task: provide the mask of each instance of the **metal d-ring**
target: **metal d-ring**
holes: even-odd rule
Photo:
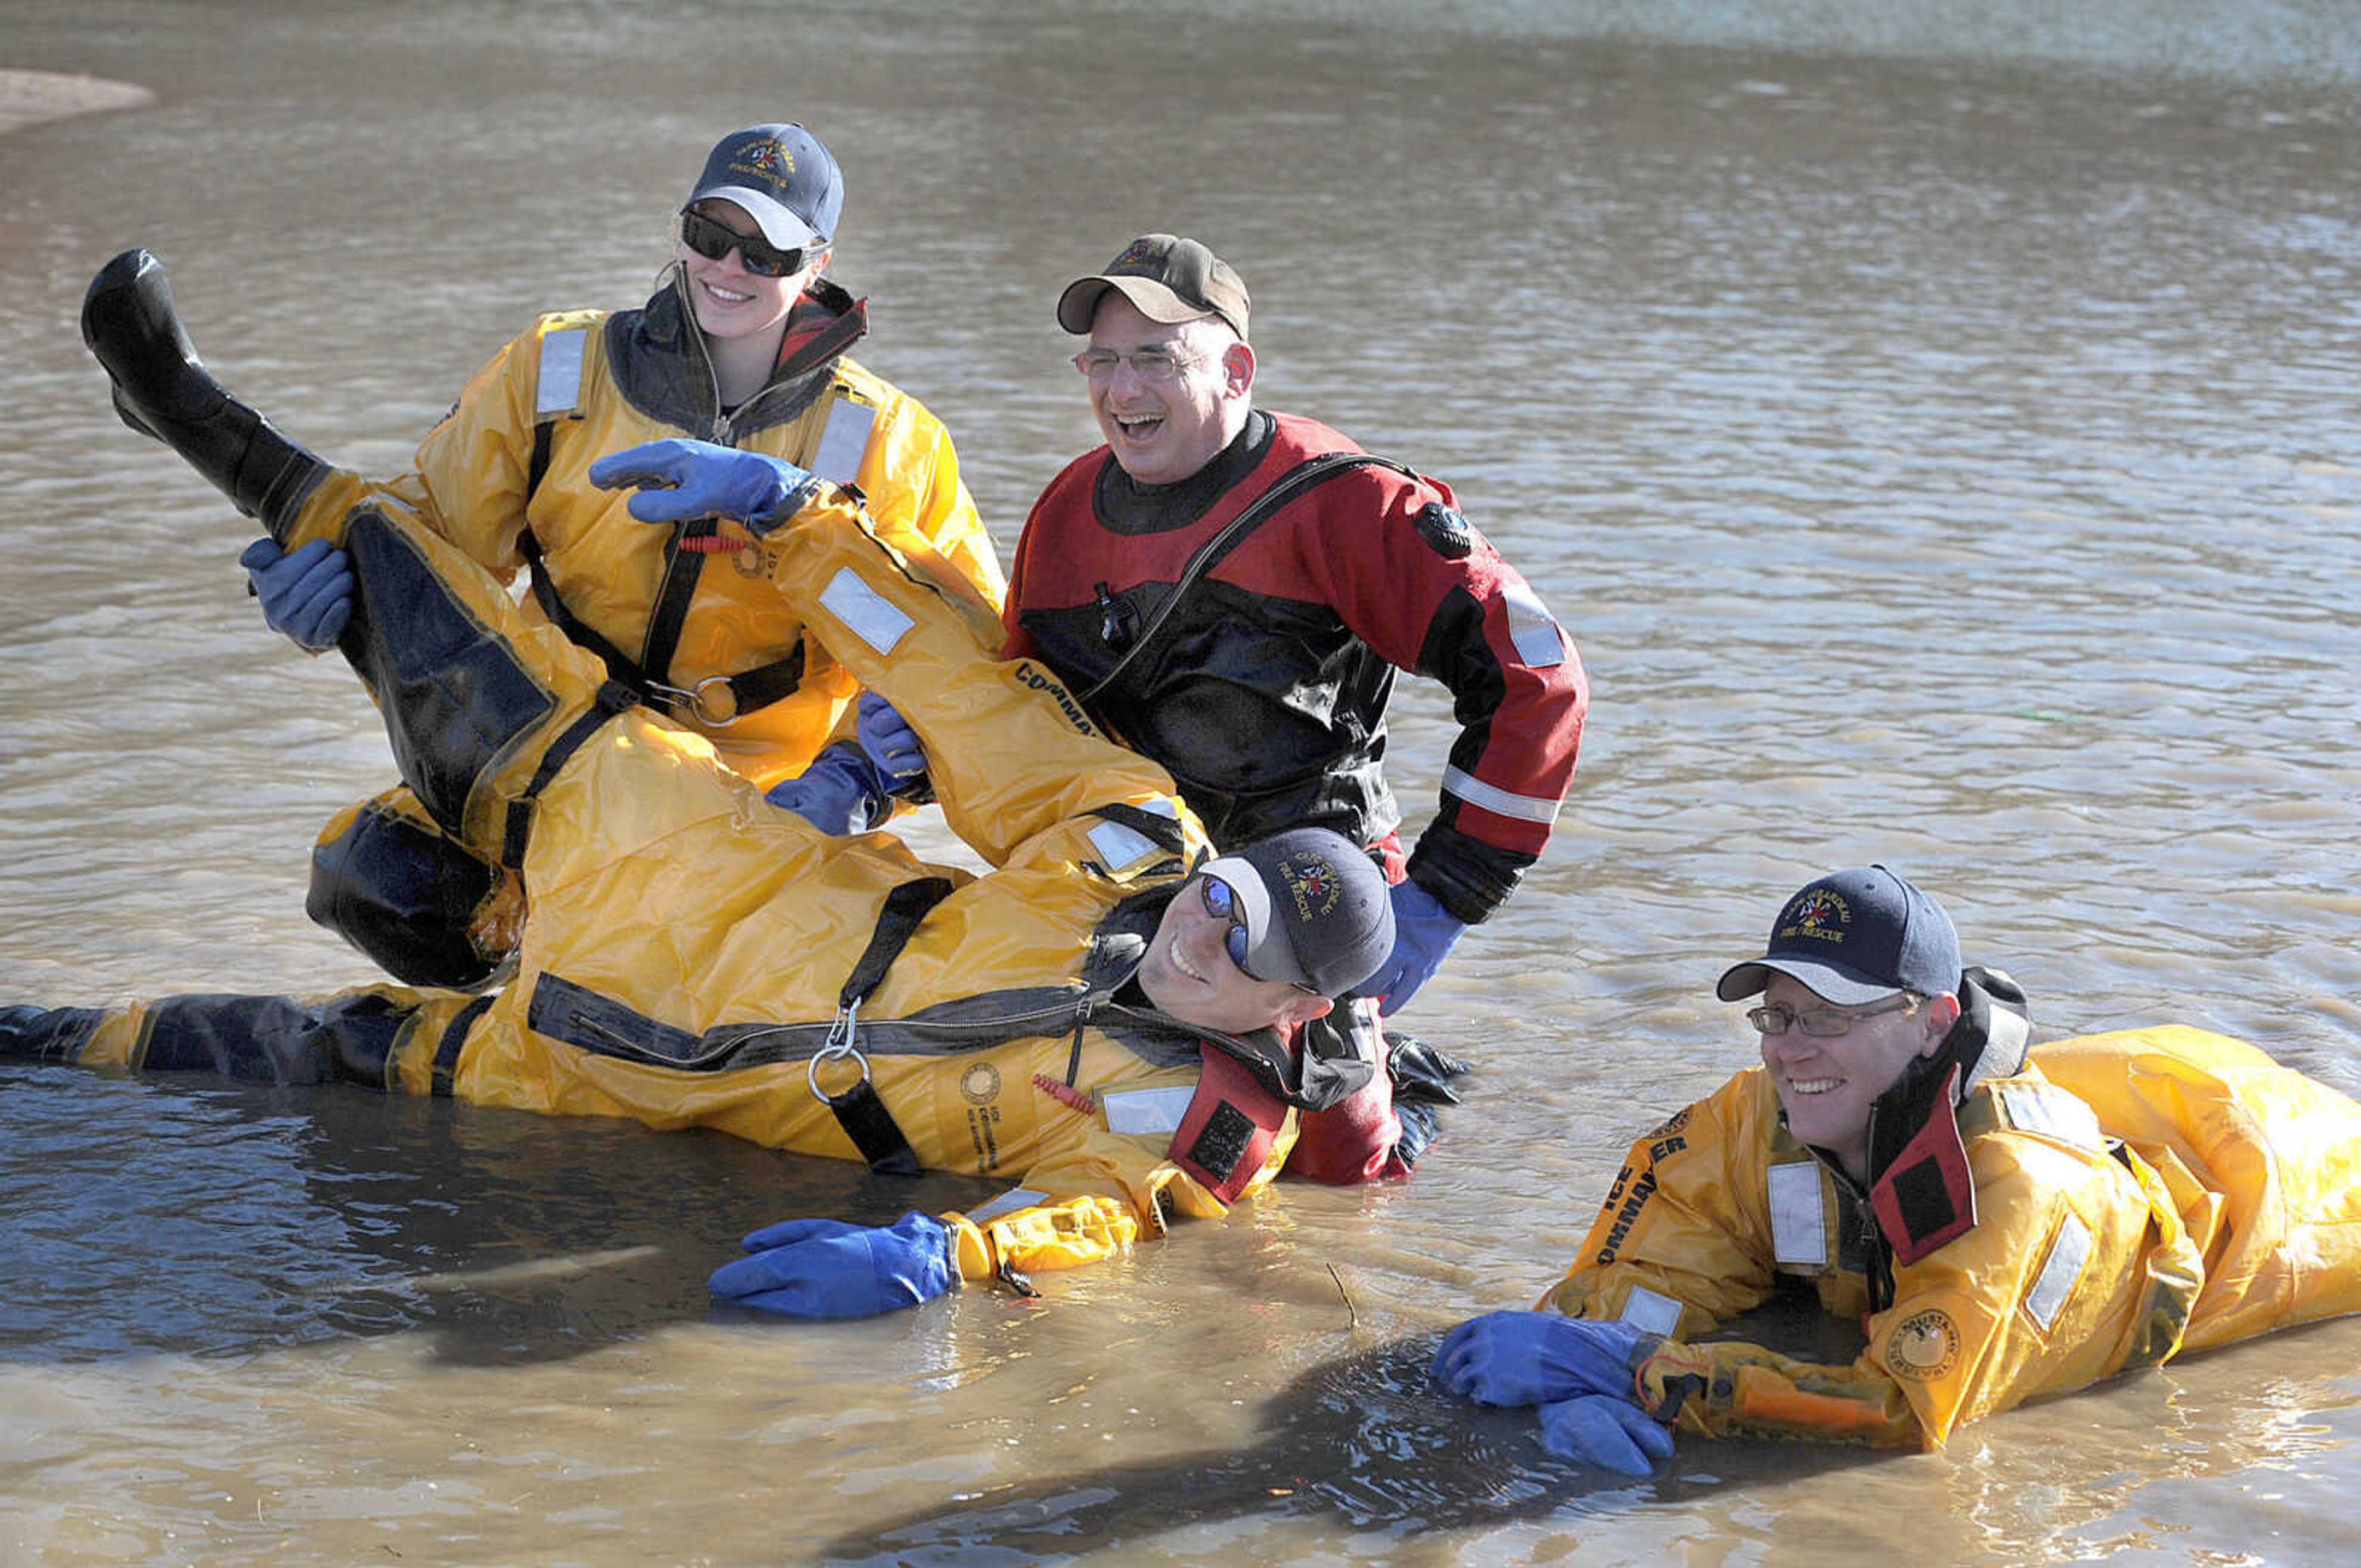
[[[848,1003],[840,1009],[821,1047],[814,1052],[807,1064],[807,1083],[815,1098],[825,1103],[834,1105],[839,1098],[822,1091],[818,1080],[818,1068],[823,1060],[836,1061],[850,1058],[859,1067],[859,1076],[846,1093],[851,1093],[868,1082],[871,1075],[868,1059],[854,1042],[859,1003]]]

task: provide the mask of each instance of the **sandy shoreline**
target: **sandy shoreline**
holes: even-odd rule
[[[157,101],[155,93],[136,84],[82,75],[0,68],[0,136],[32,124],[79,115],[145,106]]]

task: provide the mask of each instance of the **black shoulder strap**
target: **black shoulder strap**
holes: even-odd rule
[[[880,983],[927,914],[954,891],[954,883],[946,877],[924,877],[896,885],[884,900],[872,938],[840,992],[839,1006],[851,1007],[866,1001]]]
[[[556,591],[546,566],[544,549],[528,523],[520,532],[517,548],[530,569],[530,590],[544,615],[572,641],[598,656],[606,663],[611,678],[632,688],[643,702],[649,693],[646,677],[631,658],[572,612]]]
[[[709,518],[682,524],[672,531],[664,544],[664,573],[651,612],[639,665],[654,682],[669,684],[671,665],[708,553],[687,542],[710,540],[719,534],[719,524]]]
[[[1325,453],[1311,457],[1284,472],[1233,521],[1205,543],[1190,559],[1170,591],[1165,596],[1130,646],[1099,681],[1075,695],[1085,704],[1108,688],[1153,641],[1193,586],[1297,495],[1338,474],[1363,467],[1384,467],[1422,482],[1416,471],[1394,460],[1366,453]]]

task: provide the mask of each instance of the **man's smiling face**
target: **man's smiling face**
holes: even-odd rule
[[[1252,355],[1219,320],[1204,320],[1171,324],[1152,322],[1118,291],[1110,290],[1093,316],[1092,347],[1126,356],[1153,348],[1191,362],[1170,381],[1151,380],[1139,375],[1127,360],[1089,379],[1093,412],[1119,465],[1137,483],[1169,485],[1194,475],[1224,448],[1245,422]]]

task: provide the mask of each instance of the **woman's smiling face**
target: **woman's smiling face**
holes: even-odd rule
[[[733,247],[718,259],[706,258],[683,243],[677,247],[678,258],[686,270],[690,295],[699,328],[713,339],[730,340],[777,328],[827,257],[824,248],[809,252],[802,269],[781,277],[766,277],[746,270],[740,251]],[[734,203],[714,198],[696,204],[697,214],[737,234],[760,238],[760,232],[752,215]]]
[[[1855,1179],[1866,1179],[1870,1113],[1872,1102],[1897,1080],[1915,1058],[1934,1054],[1950,1027],[1944,1009],[1925,1005],[1857,1017],[1841,1036],[1812,1036],[1792,1024],[1782,1034],[1762,1034],[1759,1047],[1792,1132],[1801,1142],[1829,1151]],[[1763,1006],[1795,1014],[1829,1010],[1846,1013],[1787,974],[1773,972],[1763,994]]]

